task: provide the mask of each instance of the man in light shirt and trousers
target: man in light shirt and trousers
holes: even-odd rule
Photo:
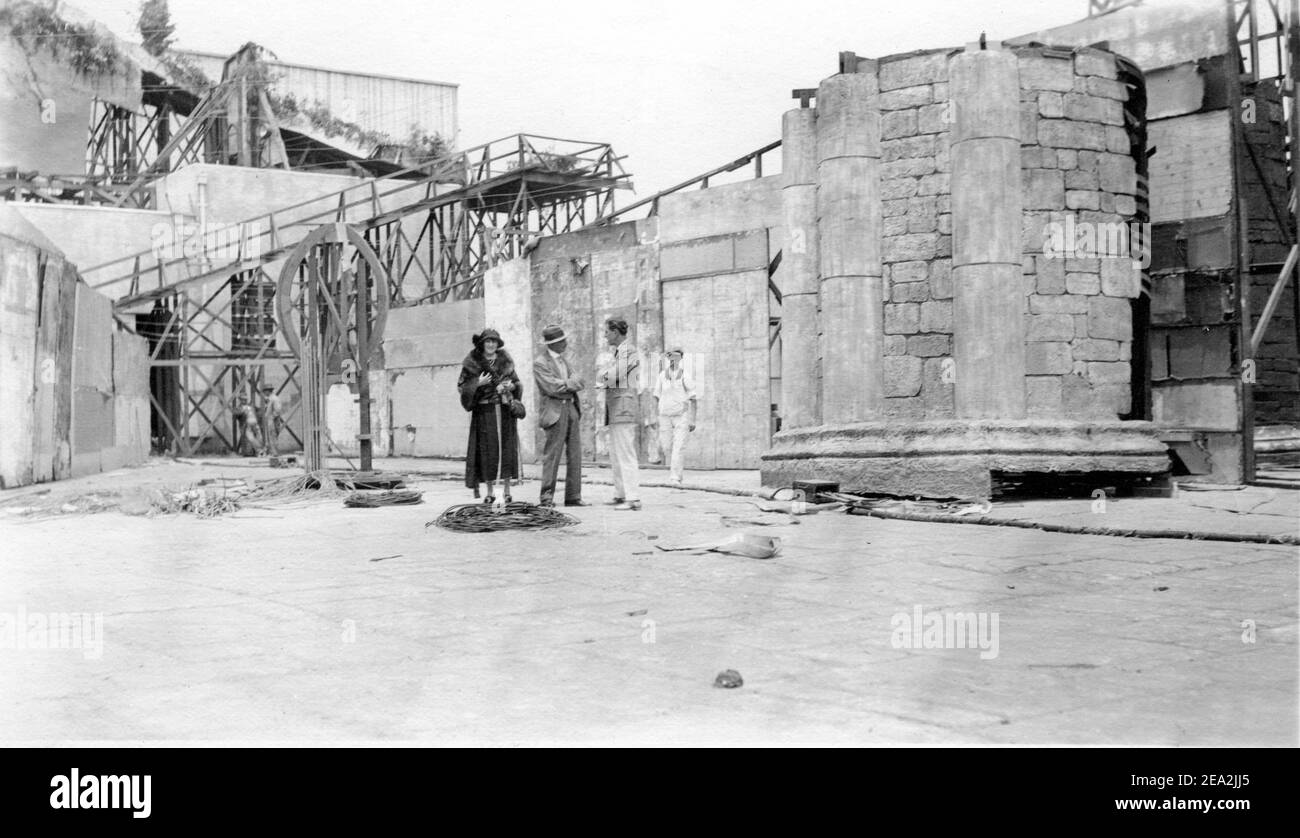
[[[617,510],[640,510],[638,461],[636,434],[639,412],[640,374],[639,359],[634,346],[627,338],[628,323],[620,318],[610,318],[606,323],[606,339],[614,351],[609,363],[600,368],[597,381],[606,389],[606,424],[609,430],[609,447],[615,494],[614,503]]]
[[[684,449],[688,433],[695,431],[697,411],[697,395],[694,383],[681,366],[684,353],[681,348],[673,348],[667,354],[669,366],[658,375],[654,392],[658,405],[659,444],[665,459],[670,468],[670,482],[678,486],[683,483]]]

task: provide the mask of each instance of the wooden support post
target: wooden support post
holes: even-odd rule
[[[1240,414],[1238,418],[1241,446],[1238,461],[1241,482],[1248,483],[1254,479],[1254,386],[1241,371],[1249,357],[1251,338],[1249,240],[1249,216],[1244,194],[1247,157],[1244,148],[1247,142],[1238,116],[1241,112],[1242,90],[1240,67],[1240,47],[1234,3],[1225,3],[1228,33],[1232,47],[1233,66],[1227,76],[1227,90],[1231,128],[1230,132],[1231,164],[1231,210],[1234,234],[1231,247],[1233,291],[1236,296],[1236,322],[1233,329],[1238,358],[1239,371],[1233,384],[1239,395]],[[1251,73],[1256,74],[1257,66],[1252,60]]]
[[[252,131],[247,98],[247,76],[240,75],[237,94],[236,121],[236,130],[238,165],[246,167],[252,166],[250,142],[250,136]]]
[[[360,259],[356,273],[356,340],[359,418],[359,437],[360,471],[367,472],[371,471],[373,448],[371,434],[370,409],[369,358],[369,313],[368,296],[370,267],[364,259]]]

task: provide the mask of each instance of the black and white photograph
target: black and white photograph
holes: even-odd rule
[[[1294,748],[1300,745],[1300,256],[1298,228],[1300,0],[914,0],[910,3],[554,0],[546,3],[136,0],[0,0],[0,745],[15,747],[860,748]],[[1250,810],[1249,765],[1225,759],[1217,774],[1125,775],[1096,807]],[[72,758],[46,791],[49,809],[121,808],[151,818],[149,776],[121,784]]]

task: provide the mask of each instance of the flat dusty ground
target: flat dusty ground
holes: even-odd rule
[[[469,492],[434,473],[459,466],[418,461],[382,462],[379,468],[421,471],[408,485],[425,493],[422,505],[347,510],[337,495],[260,505],[206,520],[186,513],[146,516],[148,488],[184,488],[212,478],[267,479],[288,474],[235,461],[203,465],[154,460],[148,466],[0,494],[0,627],[39,613],[100,616],[103,633],[85,633],[79,648],[35,648],[11,635],[0,651],[0,740],[12,743],[201,741],[246,743],[391,741],[451,744],[730,744],[1029,743],[1297,746],[1297,547],[1104,537],[823,514],[795,517],[762,511],[738,492],[758,488],[754,472],[692,474],[686,490],[648,487],[642,512],[617,512],[604,505],[570,510],[581,523],[561,530],[460,534],[425,525]],[[1176,500],[1110,502],[1108,524],[1295,533],[1300,519],[1300,491],[1252,487],[1237,492],[1181,493]],[[742,532],[780,537],[783,549],[771,559],[657,548]],[[919,615],[983,614],[983,633],[933,649],[908,624]],[[1001,504],[995,513],[1076,522],[1090,512],[1086,500]],[[714,677],[727,668],[741,673],[742,688],[717,689]],[[613,489],[597,482],[584,492],[595,504],[609,500]],[[535,479],[516,491],[516,499],[536,500]]]

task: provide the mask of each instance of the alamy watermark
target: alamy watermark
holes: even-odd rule
[[[0,612],[0,650],[7,649],[80,649],[85,659],[97,660],[103,655],[103,612],[88,613],[74,612],[28,612],[25,606],[20,605],[15,612]]]
[[[980,660],[996,659],[999,653],[999,612],[978,612],[924,611],[921,605],[916,605],[911,613],[898,611],[891,619],[891,645],[896,649],[979,649]]]
[[[150,227],[151,249],[158,262],[183,260],[193,264],[220,264],[258,259],[261,254],[261,238],[253,225],[246,223],[215,225],[187,221],[184,216],[174,215],[171,221],[159,222]]]
[[[1147,222],[1098,222],[1084,221],[1071,214],[1053,214],[1053,219],[1044,226],[1042,247],[1043,257],[1049,259],[1131,259],[1135,268],[1146,269],[1151,265],[1151,224]]]

